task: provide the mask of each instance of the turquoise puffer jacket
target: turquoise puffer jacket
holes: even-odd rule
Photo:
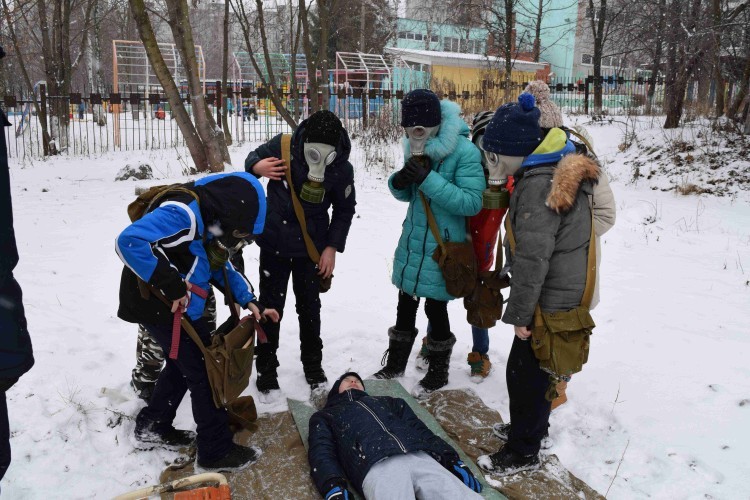
[[[432,170],[419,187],[412,185],[400,191],[393,187],[393,173],[387,182],[395,199],[410,203],[402,228],[402,233],[395,253],[392,281],[397,288],[411,295],[445,301],[455,298],[447,292],[441,270],[431,256],[438,245],[430,230],[418,190],[422,191],[429,202],[444,241],[463,242],[466,238],[466,226],[465,217],[474,215],[480,211],[482,204],[482,194],[485,188],[485,179],[482,168],[480,152],[468,138],[469,128],[459,115],[460,109],[457,104],[446,100],[441,102],[441,123],[438,135],[428,140],[425,150],[431,161]],[[406,158],[410,157],[409,142],[404,139],[404,154]]]

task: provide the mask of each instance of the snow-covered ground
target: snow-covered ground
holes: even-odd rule
[[[750,195],[744,190],[731,197],[685,196],[653,189],[646,183],[631,184],[632,172],[617,148],[622,141],[623,125],[615,123],[589,128],[609,172],[617,200],[618,224],[604,236],[601,275],[602,302],[593,314],[597,324],[589,362],[568,388],[570,402],[552,415],[553,452],[575,474],[610,498],[749,498],[750,384]],[[114,153],[95,159],[64,158],[10,165],[20,263],[15,274],[23,289],[37,364],[8,394],[14,460],[1,486],[5,498],[106,498],[157,481],[160,471],[175,455],[160,451],[134,451],[132,418],[143,404],[127,386],[135,359],[136,327],[116,319],[118,284],[122,266],[113,249],[114,238],[128,223],[125,207],[132,200],[134,183],[113,181],[120,167],[142,161],[152,165],[159,182],[180,180],[183,164],[172,151]],[[359,203],[345,254],[338,254],[333,289],[323,297],[324,366],[330,378],[352,368],[367,376],[377,370],[387,343],[386,330],[395,320],[397,292],[390,282],[391,264],[406,206],[392,199],[385,184],[386,168],[401,161],[398,144],[375,151],[357,147],[353,154]],[[471,383],[466,358],[472,340],[460,300],[449,305],[452,327],[458,338],[452,359],[450,388],[470,387],[507,419],[509,402],[503,372],[513,334],[504,324],[491,330],[492,375],[481,385]],[[290,296],[288,318],[282,325],[280,382],[287,397],[305,399],[308,395],[299,360],[298,329]],[[245,254],[249,278],[257,284],[257,251],[255,247]],[[194,427],[188,404],[178,412],[177,426]],[[420,378],[411,362],[402,382],[409,390]],[[260,413],[284,410],[285,402],[259,406]],[[231,151],[238,169],[250,147]],[[423,330],[427,319],[420,312],[419,327]]]

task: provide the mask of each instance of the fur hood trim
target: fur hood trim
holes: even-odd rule
[[[469,134],[469,127],[460,116],[461,109],[459,105],[449,100],[443,100],[440,102],[441,108],[441,121],[440,128],[436,137],[428,139],[425,148],[425,152],[431,160],[437,162],[441,161],[453,153],[456,149],[458,145],[460,136],[468,138]],[[411,156],[408,138],[404,137],[402,141],[405,159]]]
[[[565,212],[571,208],[575,202],[577,193],[582,182],[586,181],[597,182],[600,170],[598,163],[594,160],[584,155],[578,154],[567,154],[559,162],[555,170],[552,181],[552,187],[546,201],[546,205],[557,213]]]

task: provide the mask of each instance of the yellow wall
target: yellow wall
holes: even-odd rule
[[[434,81],[440,86],[445,80],[455,85],[457,90],[461,90],[465,87],[481,87],[482,81],[488,77],[488,70],[481,68],[467,68],[455,66],[443,66],[433,65],[431,75]],[[535,72],[512,71],[512,81],[520,83],[534,80],[536,75]],[[502,71],[498,71],[493,80],[500,81],[502,78]]]

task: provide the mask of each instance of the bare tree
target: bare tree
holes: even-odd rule
[[[244,0],[229,0],[239,22],[245,43],[246,49],[254,69],[264,88],[267,92],[277,111],[287,124],[292,128],[296,127],[297,123],[294,117],[284,104],[283,90],[279,83],[272,61],[266,28],[265,14],[262,0],[255,0],[255,10],[247,7]],[[257,25],[262,49],[262,55],[265,66],[265,71],[263,71],[257,59],[254,41],[255,35],[254,29]],[[296,59],[295,53],[292,59]]]
[[[198,67],[188,14],[187,3],[183,0],[168,0],[167,5],[168,21],[185,69],[196,123],[194,125],[183,103],[178,89],[159,49],[151,21],[143,0],[131,0],[129,4],[150,64],[166,95],[176,121],[185,139],[186,144],[198,171],[223,171],[225,162],[231,163],[223,134],[216,129],[215,123],[206,103],[198,73]]]

